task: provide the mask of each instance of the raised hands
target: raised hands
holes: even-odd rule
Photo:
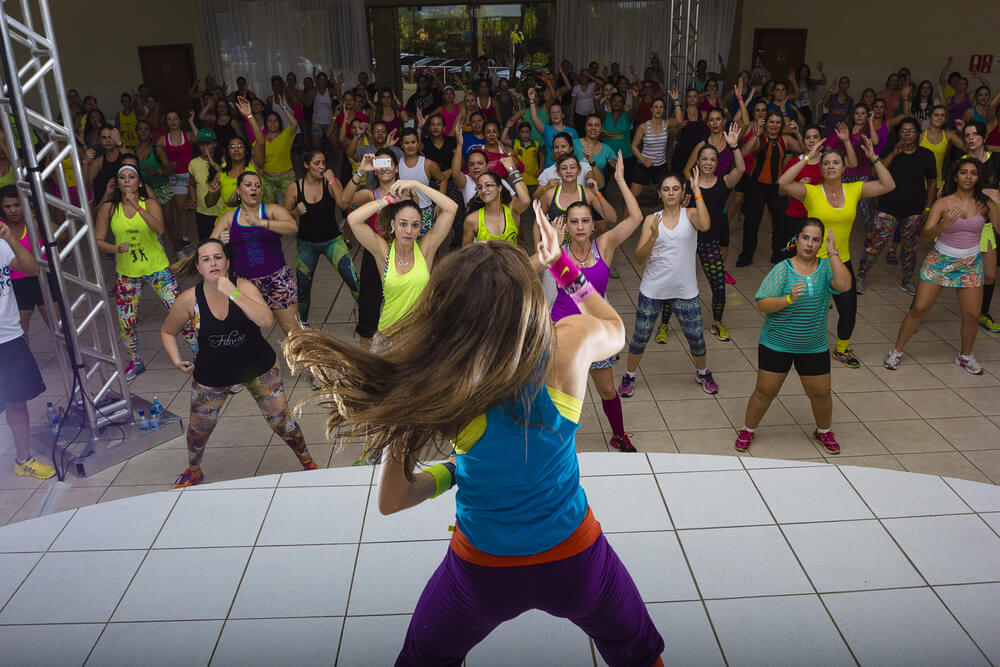
[[[729,127],[724,136],[728,146],[732,149],[736,149],[739,144],[741,133],[741,126],[739,122],[735,121],[730,123]]]
[[[835,237],[833,233],[829,232],[828,231],[826,241],[826,248],[828,256],[833,256],[838,255],[838,250],[837,252]]]
[[[361,173],[374,172],[374,154],[370,153],[366,153],[362,158],[361,162],[358,169]]]
[[[514,170],[516,167],[513,157],[507,156],[500,159],[500,163],[508,173]]]
[[[700,186],[700,169],[696,163],[692,168],[690,184],[691,192],[697,197],[701,193]]]
[[[874,163],[877,157],[875,150],[870,137],[866,135],[862,135],[862,148],[866,156],[870,161]]]
[[[850,132],[848,128],[845,123],[840,122],[835,125],[834,131],[837,137],[845,146],[850,140]]]
[[[237,96],[235,103],[236,108],[245,119],[249,119],[252,115],[252,108],[250,103],[244,96]]]
[[[625,183],[625,169],[623,156],[621,150],[618,150],[614,166],[614,175],[616,182],[620,185]]]
[[[562,255],[560,244],[562,236],[543,211],[539,201],[535,200],[533,204],[535,216],[535,235],[538,240],[538,258],[545,267],[551,267]]]
[[[395,127],[388,135],[386,143],[387,146],[394,146],[398,143],[399,139],[398,135],[398,131]]]

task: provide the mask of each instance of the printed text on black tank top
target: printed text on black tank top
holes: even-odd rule
[[[209,336],[209,346],[214,349],[223,348],[233,348],[242,345],[246,340],[246,335],[237,330],[233,330],[231,333],[225,334],[213,335]]]

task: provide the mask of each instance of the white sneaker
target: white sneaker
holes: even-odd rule
[[[865,294],[865,278],[862,276],[858,276],[856,279],[856,289],[855,287],[856,294],[861,295]]]
[[[960,355],[955,358],[955,364],[965,369],[969,373],[975,375],[982,375],[985,371],[973,355]]]
[[[898,351],[893,347],[891,347],[883,363],[884,367],[889,370],[897,370],[900,365],[902,353]]]
[[[916,296],[916,288],[914,284],[910,281],[906,281],[901,283],[899,290],[911,296]]]

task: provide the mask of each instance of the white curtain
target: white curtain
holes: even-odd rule
[[[200,5],[209,51],[213,62],[216,81],[226,81],[232,91],[238,76],[245,76],[251,90],[261,96],[270,95],[270,79],[274,74],[284,76],[290,71],[296,72],[300,82],[315,69],[329,73],[344,72],[346,81],[355,82],[359,72],[368,70],[369,62],[368,25],[364,0],[201,0]]]
[[[728,62],[734,26],[737,14],[737,0],[701,0],[698,41],[696,49],[697,59],[703,59],[707,61],[709,71],[719,71],[718,62],[720,55],[724,62]],[[735,82],[736,72],[731,72],[729,78],[730,82]]]

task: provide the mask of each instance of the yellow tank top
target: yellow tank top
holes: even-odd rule
[[[401,274],[396,271],[396,256],[395,241],[390,246],[383,282],[384,303],[378,326],[379,331],[384,331],[406,314],[418,299],[429,281],[430,275],[425,259],[420,251],[418,242],[414,242],[414,265],[407,273]]]
[[[487,227],[485,219],[485,208],[480,208],[478,212],[478,224],[475,241],[480,242],[495,240],[505,241],[513,245],[517,244],[519,230],[513,219],[512,214],[508,206],[501,204],[505,223],[503,231],[498,235],[494,235],[490,233]]]
[[[539,170],[538,159],[538,152],[539,148],[537,142],[531,141],[528,145],[524,145],[519,138],[514,141],[514,151],[524,166],[523,176],[525,184],[531,186],[538,185],[537,175]]]
[[[115,245],[120,245],[125,242],[129,243],[129,251],[125,253],[116,253],[116,269],[119,274],[129,277],[141,277],[150,275],[166,269],[169,263],[164,250],[156,235],[138,213],[130,218],[124,215],[122,204],[118,204],[112,214],[110,225],[115,241]],[[139,206],[145,210],[147,205],[144,199],[139,199]]]
[[[850,260],[849,240],[861,195],[863,182],[842,183],[845,200],[844,205],[839,208],[831,206],[824,192],[822,184],[816,185],[809,184],[805,186],[807,194],[803,202],[809,217],[817,218],[823,222],[826,229],[821,247],[817,253],[817,257],[828,257],[826,246],[826,238],[831,232],[834,236],[835,244],[842,261],[846,262]]]
[[[124,145],[134,150],[138,143],[138,139],[136,131],[138,120],[134,110],[125,116],[120,110],[118,113],[118,123],[121,137]]]
[[[290,132],[290,127],[286,126],[280,133],[271,139],[265,139],[265,157],[264,172],[270,174],[279,174],[293,169],[291,158],[291,148],[295,135]]]
[[[948,149],[949,143],[945,131],[942,129],[942,137],[940,142],[936,144],[930,142],[927,136],[927,130],[923,130],[919,146],[927,148],[934,154],[936,164],[938,187],[943,183],[943,162]]]
[[[73,169],[71,157],[68,157],[61,162],[61,167],[66,181],[67,187],[76,187],[75,173]]]
[[[238,173],[236,178],[228,176],[224,170],[219,173],[220,191],[220,201],[228,208],[236,208],[229,206],[229,199],[235,191],[237,186]],[[258,173],[252,163],[243,170],[254,173]]]

